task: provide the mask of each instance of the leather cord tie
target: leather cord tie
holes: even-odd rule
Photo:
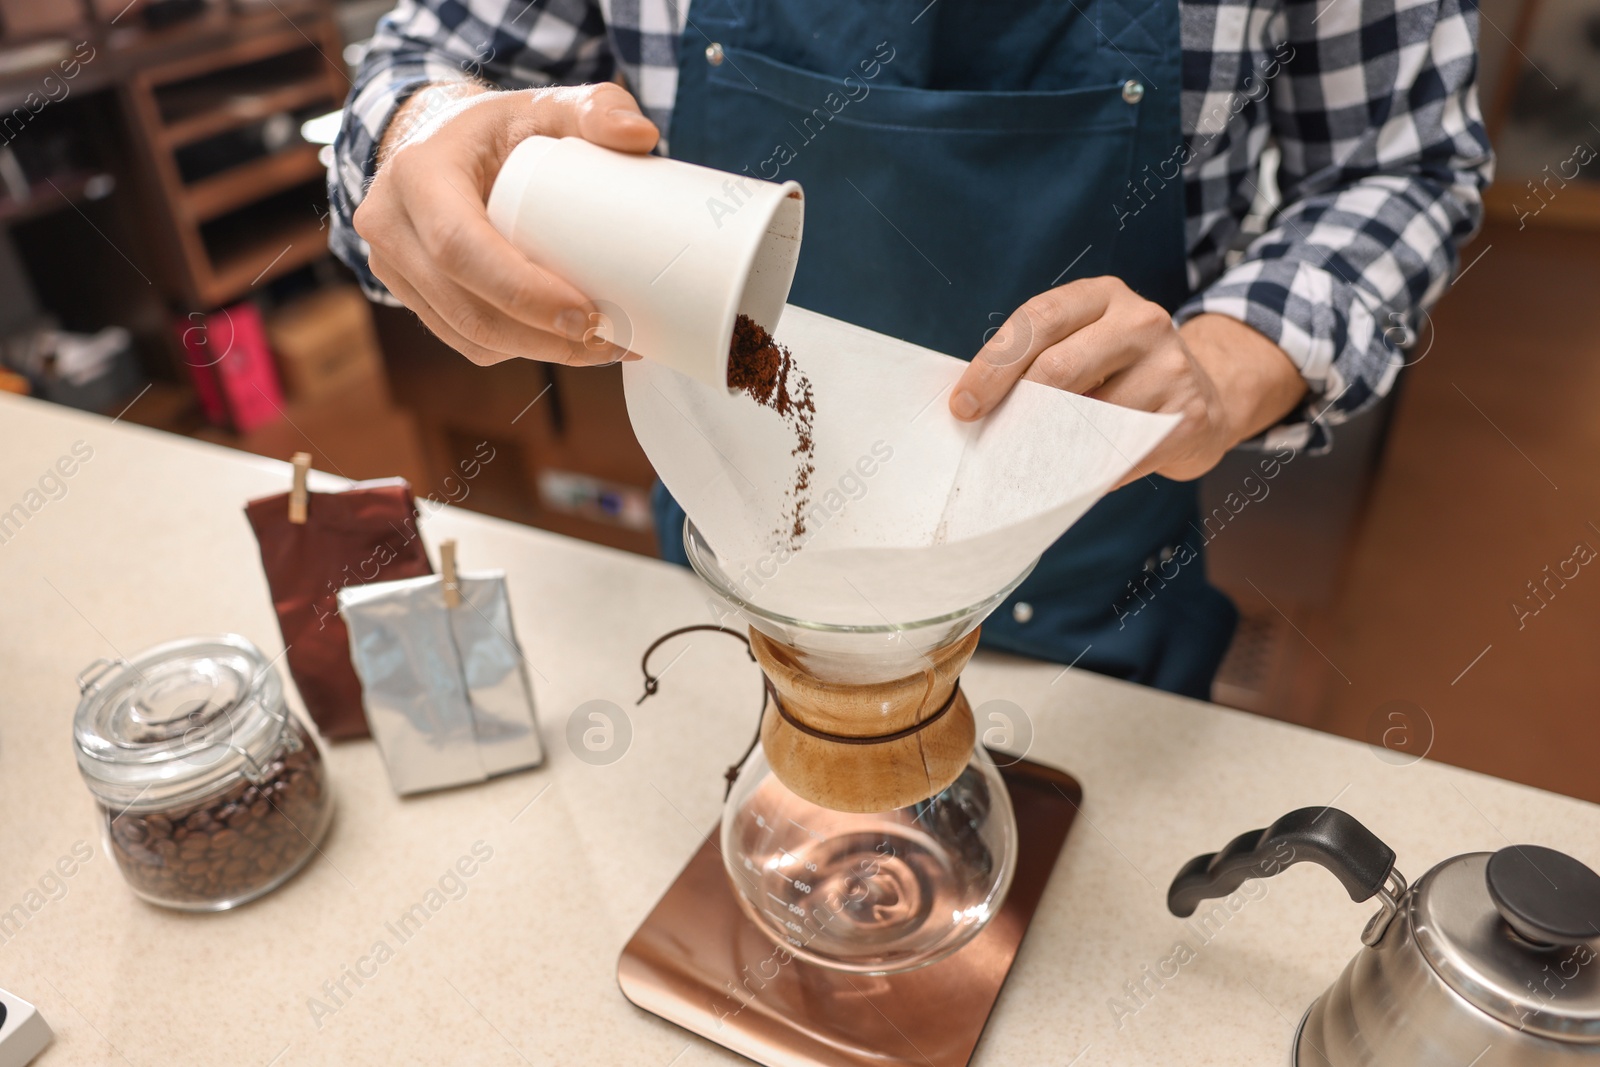
[[[820,730],[799,721],[786,708],[773,683],[762,671],[763,691],[762,714],[769,698],[785,723],[804,734],[821,741],[849,745],[877,745],[890,743],[913,736],[937,722],[953,707],[960,692],[959,679],[952,686],[950,695],[933,714],[909,726],[885,734],[864,736],[838,734]],[[636,703],[636,707],[659,691],[661,677],[650,672],[649,663],[652,654],[667,641],[691,632],[716,632],[731,636],[742,642],[752,662],[756,661],[748,636],[735,629],[713,624],[697,624],[672,630],[660,636],[649,645],[641,658],[641,669],[644,679],[644,691]],[[740,759],[728,768],[724,775],[727,784],[724,799],[729,795],[740,768],[760,741],[760,720],[759,716],[756,734]]]

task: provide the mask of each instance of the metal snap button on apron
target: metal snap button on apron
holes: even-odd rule
[[[725,58],[723,46],[719,43],[713,42],[706,47],[705,52],[706,59],[709,64],[713,66],[720,66]],[[1125,86],[1124,94],[1126,97],[1127,91]],[[1135,83],[1129,82],[1130,85]]]
[[[1025,624],[1031,621],[1034,614],[1034,609],[1031,603],[1020,601],[1014,604],[1012,611],[1012,616],[1015,622],[1019,624]]]
[[[1143,84],[1136,80],[1130,79],[1124,82],[1122,89],[1122,97],[1128,104],[1137,104],[1142,100],[1145,90]],[[720,48],[719,57],[715,62],[720,62]]]

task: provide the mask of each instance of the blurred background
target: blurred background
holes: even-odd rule
[[[422,495],[630,551],[654,555],[647,496],[652,473],[628,426],[618,372],[511,363],[481,370],[436,342],[409,312],[368,304],[327,250],[326,147],[364,42],[392,0],[0,0],[0,388],[276,458],[309,450],[318,468],[355,478],[404,475]],[[1460,281],[1410,342],[1410,364],[1393,396],[1369,415],[1337,429],[1331,454],[1295,456],[1261,498],[1230,512],[1257,459],[1237,454],[1205,479],[1214,580],[1238,601],[1245,616],[1213,694],[1219,703],[1600,801],[1600,778],[1590,769],[1600,735],[1600,566],[1589,567],[1600,541],[1600,0],[1484,0],[1480,99],[1500,159],[1483,232],[1462,254]]]

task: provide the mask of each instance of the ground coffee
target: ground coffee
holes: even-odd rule
[[[737,316],[730,348],[727,381],[729,388],[743,391],[758,403],[775,410],[794,433],[796,444],[791,454],[797,457],[796,473],[787,493],[792,510],[786,521],[775,533],[780,537],[787,537],[790,547],[798,547],[806,534],[805,513],[810,497],[810,480],[814,472],[814,450],[813,429],[815,408],[811,384],[803,371],[797,367],[789,350],[776,342],[766,329],[742,313]]]

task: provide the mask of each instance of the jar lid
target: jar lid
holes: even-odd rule
[[[1539,881],[1530,888],[1557,898],[1574,897],[1586,887],[1579,880],[1596,877],[1575,860],[1547,849],[1518,845],[1498,853],[1472,853],[1443,861],[1420,880],[1412,892],[1411,919],[1416,943],[1432,968],[1451,989],[1482,1011],[1519,1031],[1565,1042],[1589,1044],[1600,1042],[1600,976],[1593,930],[1578,930],[1569,939],[1557,930],[1534,942],[1517,929],[1505,914],[1509,902],[1496,900],[1492,891],[1499,882],[1490,877],[1492,861],[1505,855],[1537,866]],[[1532,898],[1530,905],[1536,915],[1540,901]]]
[[[97,661],[78,676],[82,697],[74,717],[74,739],[79,769],[91,791],[104,802],[122,808],[156,806],[240,772],[255,778],[280,746],[287,721],[282,682],[271,662],[246,638],[230,635],[179,639],[150,649],[129,660]]]

